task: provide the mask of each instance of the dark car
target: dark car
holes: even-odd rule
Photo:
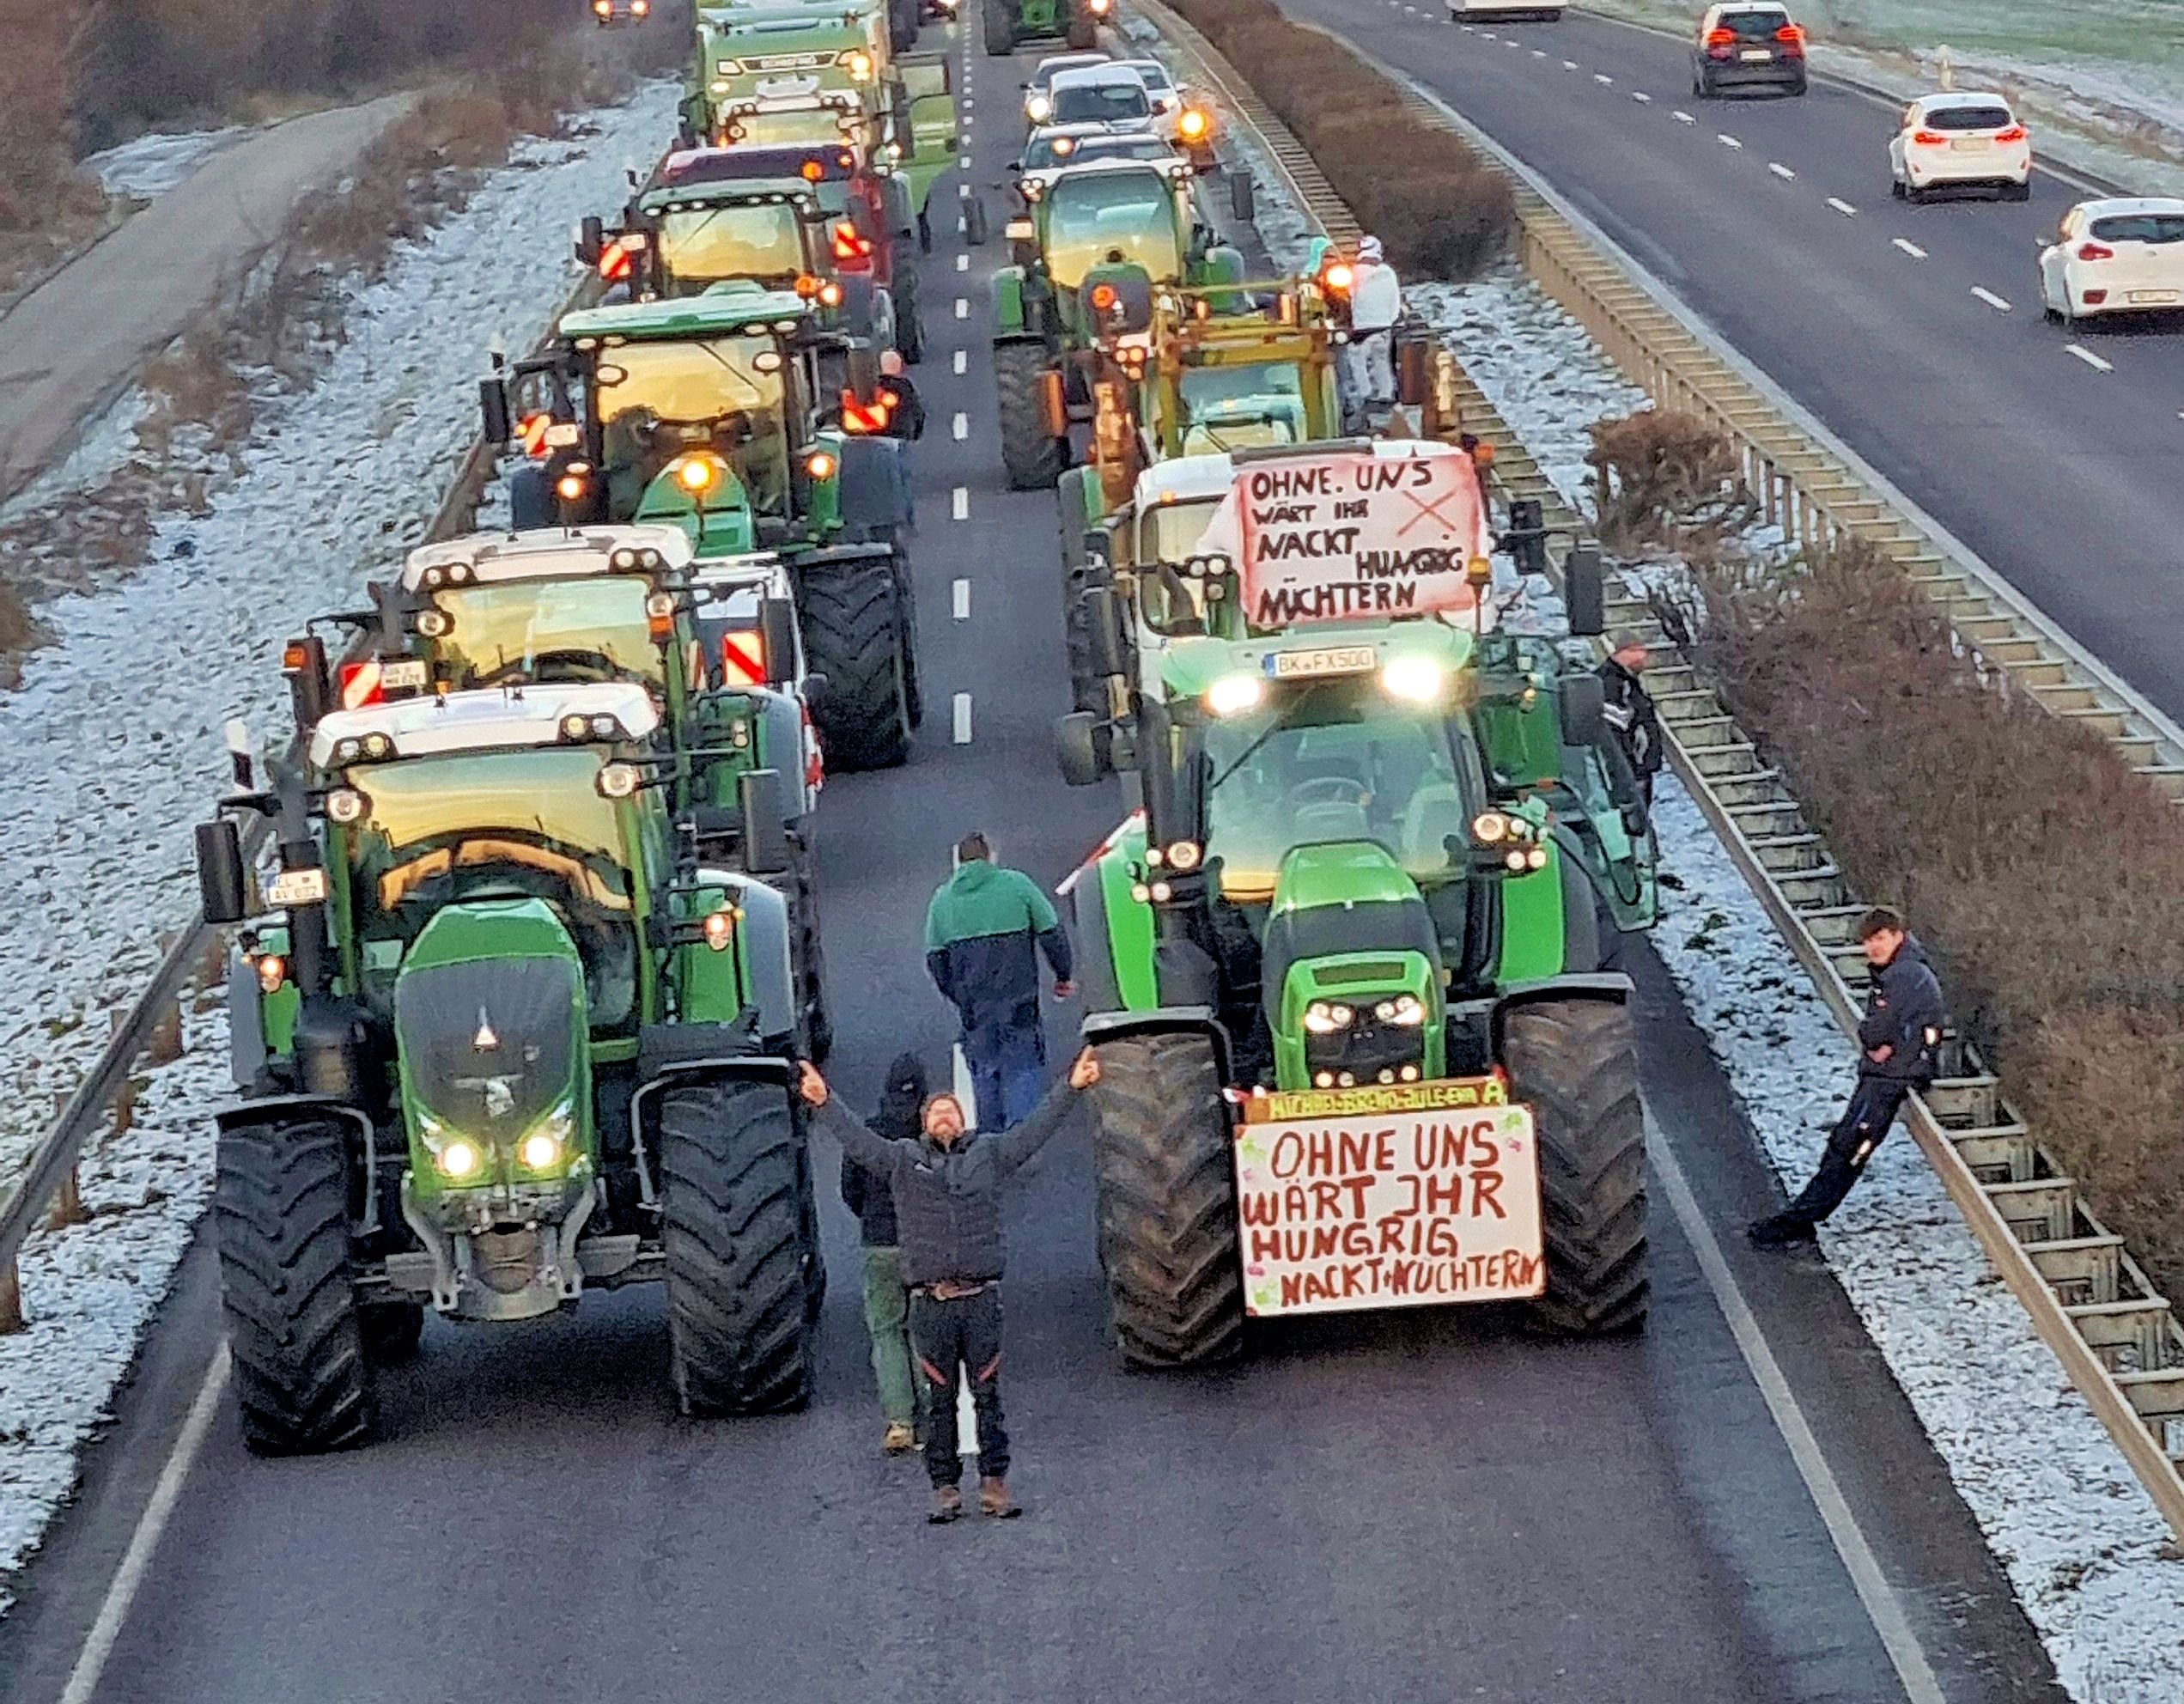
[[[1725,3],[1710,6],[1700,23],[1692,52],[1692,93],[1703,99],[1737,90],[1768,89],[1795,95],[1806,93],[1807,77],[1804,32],[1782,4]]]

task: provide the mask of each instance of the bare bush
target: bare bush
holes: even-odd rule
[[[1364,228],[1379,235],[1389,259],[1401,272],[1457,283],[1478,275],[1506,251],[1516,225],[1513,192],[1505,176],[1475,156],[1453,133],[1406,106],[1403,91],[1327,35],[1289,22],[1269,0],[1178,0],[1178,9],[1220,49],[1308,149]]]
[[[1726,435],[1692,415],[1649,409],[1625,417],[1593,423],[1588,461],[1593,470],[1596,520],[1601,539],[1610,549],[1628,557],[1657,549],[1687,557],[1713,551],[1754,521],[1756,505],[1743,478],[1737,452]]]
[[[2102,741],[2008,690],[1956,641],[1943,616],[1898,569],[1866,548],[1779,569],[1701,570],[1708,613],[1701,658],[1747,728],[1789,776],[1817,828],[1861,892],[1903,906],[1941,963],[1954,1016],[1994,1061],[2014,1101],[2170,1293],[2184,1293],[2184,1130],[2176,1116],[2176,1084],[2184,1078],[2184,819]]]

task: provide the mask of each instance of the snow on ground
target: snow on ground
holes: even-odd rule
[[[214,131],[147,135],[86,157],[81,163],[85,169],[95,174],[104,192],[110,196],[150,200],[178,186],[193,173],[206,158],[249,133],[247,126],[232,125]]]
[[[270,747],[286,709],[278,648],[309,615],[349,606],[415,542],[477,429],[475,384],[493,344],[527,348],[574,283],[565,234],[581,216],[620,203],[624,161],[652,152],[672,132],[675,86],[656,82],[625,106],[582,116],[564,139],[527,143],[447,222],[398,253],[383,280],[352,297],[344,343],[309,393],[269,402],[235,478],[212,494],[204,514],[161,519],[147,567],[120,587],[57,600],[40,612],[57,641],[27,659],[21,690],[0,700],[0,855],[16,898],[0,921],[0,1180],[17,1170],[57,1101],[79,1080],[107,1034],[106,1013],[132,999],[160,958],[159,933],[185,922],[196,904],[191,833],[226,776],[222,726],[240,714]],[[120,1142],[89,1187],[105,1200],[151,1204],[29,1245],[23,1258],[24,1307],[38,1325],[28,1337],[0,1339],[0,1576],[21,1561],[72,1481],[75,1451],[98,1420],[168,1281],[210,1183],[209,1111],[226,1084],[219,1020],[192,1025],[192,1050],[157,1086],[167,1115]]]
[[[2084,1704],[2173,1704],[2184,1696],[2184,1556],[2152,1503],[1991,1268],[1914,1144],[1898,1134],[1823,1233],[1822,1251],[1943,1458],[2074,1699]],[[1808,1178],[1849,1086],[1849,1045],[1696,808],[1673,777],[1665,777],[1655,809],[1664,867],[1680,881],[1653,939],[1786,1190]],[[1498,411],[1574,507],[1585,504],[1587,426],[1645,404],[1585,332],[1512,268],[1464,287],[1408,283],[1406,296],[1445,337]],[[1303,254],[1306,230],[1262,159],[1244,146],[1260,182],[1260,224],[1271,253],[1289,265]]]

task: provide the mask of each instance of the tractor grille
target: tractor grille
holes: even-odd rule
[[[489,1141],[512,1141],[567,1093],[573,1076],[574,1013],[581,998],[574,965],[558,958],[470,960],[403,972],[394,1000],[396,1038],[411,1090],[435,1117],[459,1131]]]

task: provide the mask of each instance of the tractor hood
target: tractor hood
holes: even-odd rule
[[[684,466],[697,459],[685,456],[653,478],[639,502],[635,518],[640,523],[675,526],[686,535],[696,554],[706,557],[750,553],[756,549],[756,526],[750,500],[742,481],[725,461],[709,456],[697,463],[709,471],[709,482],[697,490],[683,478]]]
[[[563,1177],[582,1148],[580,1135],[588,1123],[587,1005],[582,963],[569,931],[544,900],[526,898],[471,901],[447,907],[430,918],[404,960],[394,991],[394,1025],[404,1112],[411,1139],[415,1179],[425,1195],[451,1186],[496,1184]],[[532,1164],[518,1159],[526,1137],[544,1133],[555,1137],[556,1164]],[[471,1164],[448,1156],[458,1144],[468,1144]]]

